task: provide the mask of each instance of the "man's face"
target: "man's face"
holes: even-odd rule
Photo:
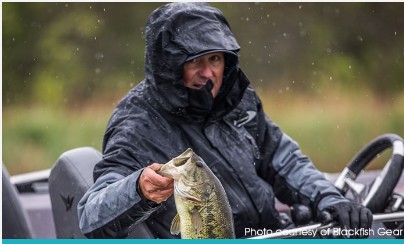
[[[193,89],[200,89],[206,85],[208,80],[211,80],[213,83],[213,87],[211,91],[213,96],[216,97],[222,85],[223,74],[225,65],[224,54],[221,52],[217,52],[204,55],[192,60],[188,61],[184,64],[183,70],[184,86]]]

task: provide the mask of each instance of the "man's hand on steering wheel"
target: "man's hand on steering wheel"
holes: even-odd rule
[[[340,202],[325,208],[318,216],[318,220],[324,224],[327,224],[335,220],[341,228],[348,230],[353,230],[347,233],[352,233],[352,235],[345,236],[343,237],[350,238],[364,238],[368,236],[364,234],[369,232],[366,231],[359,231],[362,227],[365,230],[371,228],[373,220],[373,215],[371,211],[367,208],[360,204],[349,201],[345,202]],[[354,234],[359,233],[359,235]],[[355,230],[358,230],[357,232]]]

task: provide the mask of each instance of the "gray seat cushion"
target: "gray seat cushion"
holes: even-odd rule
[[[81,232],[78,225],[77,205],[83,195],[93,183],[93,171],[95,164],[101,160],[101,153],[95,149],[90,147],[84,147],[71,150],[64,153],[60,156],[52,170],[49,179],[49,191],[52,204],[52,210],[55,222],[56,234],[57,238],[86,238]],[[144,223],[140,223],[133,228],[129,238],[153,238],[153,236],[148,228]]]
[[[21,204],[16,187],[10,183],[10,178],[7,170],[3,163],[2,168],[2,226],[2,232],[3,238],[7,239],[14,238],[22,239],[27,238],[32,238],[32,231],[30,223],[26,213]]]

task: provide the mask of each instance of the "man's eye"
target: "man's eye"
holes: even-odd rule
[[[198,63],[199,59],[197,58],[190,60],[185,63],[193,64]]]
[[[216,62],[221,61],[221,56],[219,55],[213,55],[211,58],[212,61]]]
[[[185,62],[185,66],[189,68],[192,68],[197,66],[199,62],[200,61],[196,58],[197,59],[188,60],[190,61]]]

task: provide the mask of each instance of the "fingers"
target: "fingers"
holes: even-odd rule
[[[373,220],[373,215],[370,210],[366,208],[362,208],[360,214],[360,228],[371,228]]]
[[[350,229],[350,211],[347,209],[338,209],[338,211],[336,213],[340,227],[344,229]]]
[[[157,163],[153,163],[153,164],[145,168],[142,174],[146,174],[144,175],[150,178],[147,179],[151,180],[151,183],[157,187],[167,187],[168,185],[173,183],[173,181],[171,178],[165,177],[161,175],[156,173],[162,166],[162,165]]]
[[[369,232],[365,231],[371,228],[373,219],[373,216],[370,210],[363,206],[363,205],[350,202],[343,202],[334,205],[329,208],[333,214],[333,218],[338,221],[339,226],[343,229],[352,231],[354,232],[344,232],[348,235],[342,234],[342,237],[349,238],[363,238],[367,236]]]
[[[347,228],[352,229],[356,229],[360,227],[360,219],[361,209],[363,208],[351,207],[351,209],[349,211],[349,218],[350,222],[347,226]]]
[[[143,195],[148,199],[157,203],[160,203],[168,199],[172,195],[174,187],[173,186],[173,179],[168,178],[160,175],[155,172],[160,169],[162,165],[155,163],[145,168],[140,176],[139,181],[139,185]]]
[[[144,192],[145,197],[157,203],[160,203],[165,201],[172,195],[173,191],[173,187],[171,188],[165,189],[159,190],[161,189],[155,190],[150,190],[145,193]]]
[[[152,169],[154,171],[156,171],[160,169],[163,165],[162,164],[154,163],[148,166],[148,168]]]

